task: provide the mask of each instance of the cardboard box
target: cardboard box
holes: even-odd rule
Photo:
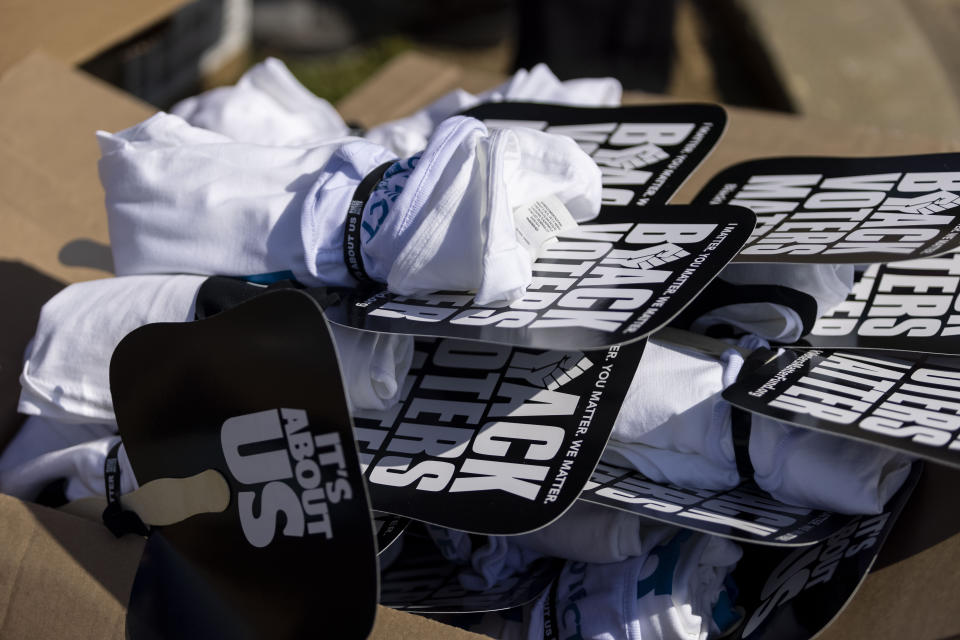
[[[96,129],[119,130],[147,117],[153,109],[67,66],[171,10],[177,3],[156,4],[132,3],[120,13],[89,8],[115,4],[105,0],[88,6],[91,23],[78,30],[61,12],[47,25],[41,12],[19,7],[18,23],[43,26],[29,43],[20,33],[0,50],[0,219],[0,284],[6,312],[0,320],[0,444],[5,444],[19,424],[15,412],[21,357],[42,303],[68,282],[108,276],[110,267],[106,221],[96,169],[97,149],[93,134]],[[101,525],[0,495],[0,638],[121,638],[124,634],[124,609],[143,543],[133,536],[117,540]],[[878,569],[823,637],[852,638],[905,637],[930,640],[960,633],[960,613],[952,606],[960,595],[960,573],[953,570],[960,558],[960,516],[949,493],[958,480],[958,473],[931,465],[881,556]],[[674,200],[685,203],[717,170],[743,159],[784,154],[865,155],[920,153],[956,148],[952,143],[731,108],[729,130],[719,146]],[[478,91],[499,81],[496,76],[472,74],[439,60],[409,53],[391,63],[339,106],[345,118],[369,125],[406,114],[456,86]],[[376,638],[477,637],[425,619],[380,608]],[[653,101],[655,97],[630,95],[629,102]],[[37,44],[47,51],[27,54]]]
[[[0,42],[0,219],[0,297],[5,300],[0,329],[0,447],[5,446],[21,422],[16,413],[22,352],[34,331],[41,305],[68,283],[110,276],[112,267],[103,198],[96,167],[99,151],[93,134],[97,129],[120,130],[147,118],[155,109],[70,66],[139,31],[184,4],[184,0],[121,3],[105,0],[76,7],[53,1],[31,3],[3,2],[4,37]],[[0,638],[71,638],[95,640],[125,637],[125,608],[144,542],[133,535],[117,540],[100,524],[0,495]],[[480,637],[424,618],[380,607],[372,638],[476,638]]]

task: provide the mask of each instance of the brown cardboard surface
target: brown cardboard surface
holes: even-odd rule
[[[98,153],[92,131],[98,129],[119,130],[147,117],[151,109],[42,53],[28,56],[0,76],[0,196],[0,295],[7,313],[0,315],[0,443],[12,432],[20,358],[41,304],[67,282],[109,275],[102,267],[107,236],[96,164]],[[123,610],[142,543],[135,538],[116,540],[100,525],[0,495],[0,638],[123,638]],[[960,572],[954,570],[960,557],[960,514],[950,493],[960,477],[957,472],[936,468],[929,471],[893,533],[880,561],[882,567],[869,577],[859,595],[823,637],[836,638],[939,638],[960,632],[960,613],[953,605],[960,596]],[[719,169],[739,160],[768,155],[812,153],[846,155],[916,153],[958,148],[952,143],[743,110],[731,110],[729,130],[717,149],[676,199],[684,202]],[[475,92],[496,84],[496,76],[471,74],[444,62],[411,54],[399,58],[339,105],[345,117],[369,124],[402,116],[459,85]],[[477,637],[415,616],[381,609],[374,636],[385,638]]]
[[[434,621],[430,619],[380,606],[378,612],[375,626],[370,640],[427,640],[431,638],[457,640],[481,640],[486,637]]]
[[[3,27],[3,36],[0,40],[0,72],[12,66],[34,49],[42,48],[63,62],[74,64],[85,61],[101,51],[151,25],[186,4],[190,0],[84,0],[80,1],[60,0],[0,0],[0,23]]]
[[[745,160],[763,157],[809,155],[840,156],[869,156],[918,154],[960,150],[960,140],[935,139],[913,134],[771,112],[743,108],[725,107],[728,114],[728,124],[723,136],[714,150],[677,193],[672,202],[679,204],[689,202],[711,178],[725,168]],[[624,104],[681,102],[675,99],[629,92],[624,97]]]
[[[27,504],[0,493],[0,593],[0,632],[0,638],[7,640],[33,640],[62,638],[100,640],[123,640],[126,602],[144,546],[142,539],[132,535],[116,540],[101,523],[85,520],[43,507]],[[468,640],[479,636],[410,614],[379,606],[372,639],[418,640],[426,638],[445,638]]]
[[[461,88],[471,92],[478,92],[493,87],[504,79],[501,75],[485,72],[472,72],[434,57],[417,52],[408,52],[394,58],[386,64],[371,78],[336,104],[338,110],[346,121],[355,122],[367,127],[408,115],[454,89]]]
[[[876,565],[848,606],[818,638],[822,640],[839,640],[867,638],[905,638],[920,640],[956,637],[960,632],[960,613],[956,605],[960,596],[960,532],[960,511],[956,507],[955,489],[960,485],[960,470],[927,464],[925,472],[878,558]]]
[[[123,638],[124,608],[143,546],[142,540],[132,535],[118,540],[102,525],[0,495],[0,597],[6,606],[0,608],[0,638]]]
[[[97,173],[98,148],[94,132],[99,129],[120,130],[147,118],[155,109],[82,72],[74,70],[41,52],[34,52],[0,76],[0,183],[0,218],[4,224],[4,232],[0,236],[0,260],[28,258],[31,265],[50,276],[67,281],[83,280],[109,275],[110,264],[103,249],[108,243],[107,225],[102,192]]]

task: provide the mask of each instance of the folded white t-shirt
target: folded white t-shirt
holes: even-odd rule
[[[192,126],[176,116],[162,113],[118,134],[98,133],[102,154],[99,165],[117,274],[185,273],[245,276],[286,271],[308,286],[355,284],[344,263],[344,227],[347,211],[359,183],[372,169],[397,158],[383,147],[358,138],[343,138],[300,146],[271,146],[238,142],[220,134]],[[518,243],[513,218],[513,208],[547,196],[559,197],[577,220],[590,219],[600,210],[600,169],[570,138],[533,131],[492,130],[473,118],[455,117],[441,123],[392,202],[368,201],[362,215],[360,238],[363,261],[369,276],[404,296],[440,290],[476,290],[478,304],[520,298],[531,279],[531,266],[536,253]]]
[[[526,569],[533,561],[546,556],[581,562],[600,563],[612,563],[644,555],[674,534],[675,528],[653,523],[634,514],[584,502],[578,501],[559,518],[548,525],[531,533],[509,536],[472,536],[462,531],[429,525],[427,529],[433,541],[446,559],[466,567],[457,575],[463,587],[472,590],[483,590]]]
[[[719,628],[718,621],[730,617],[728,611],[726,616],[716,615],[715,610],[724,589],[724,582],[742,556],[742,549],[728,538],[682,531],[669,542],[654,550],[647,558],[641,573],[641,579],[638,585],[635,616],[640,630],[638,639],[659,638],[665,640],[706,640],[708,635],[715,636],[726,629]]]
[[[192,126],[177,116],[159,112],[140,124],[115,134],[98,132],[101,154],[99,172],[104,191],[116,275],[134,275],[172,273],[242,276],[288,271],[306,285],[348,285],[353,283],[342,260],[343,222],[355,189],[365,175],[394,156],[382,148],[360,139],[345,137],[305,146],[280,146],[238,142],[222,134]],[[323,211],[333,217],[329,250],[340,268],[327,275],[326,281],[318,281],[310,270],[320,256],[306,256],[300,231],[307,195],[321,179],[328,185],[313,197],[323,197]]]
[[[270,145],[292,145],[329,140],[346,136],[350,130],[339,114],[329,102],[315,95],[299,83],[282,61],[271,57],[247,70],[234,86],[216,88],[180,101],[171,108],[171,113],[182,118],[194,126],[220,133],[236,141]]]
[[[541,529],[528,533],[509,537],[511,541],[519,547],[547,556],[582,562],[599,563],[619,562],[631,557],[642,556],[671,536],[674,531],[670,526],[662,525],[628,512],[578,500],[559,518]]]
[[[26,417],[26,418],[14,436],[0,454],[0,471],[6,471],[50,452],[114,435],[116,431],[115,425],[102,423],[76,423],[64,422],[36,415]]]
[[[550,196],[558,197],[576,220],[588,220],[599,212],[601,187],[599,167],[569,138],[530,130],[489,129],[477,120],[457,115],[440,123],[411,172],[398,174],[394,183],[399,191],[393,199],[370,200],[363,219],[375,233],[361,232],[365,256],[378,256],[367,268],[376,279],[384,273],[380,265],[391,265],[385,279],[390,290],[407,296],[440,290],[475,291],[477,304],[520,299],[532,278],[532,265],[538,248],[527,248],[517,240],[512,211],[520,206]],[[304,228],[304,238],[323,238],[324,231]],[[373,214],[377,202],[384,202],[384,212]],[[303,218],[322,221],[321,214]]]
[[[34,500],[47,484],[62,479],[66,480],[64,491],[68,501],[105,494],[104,468],[107,455],[112,447],[120,441],[119,436],[109,436],[48,452],[7,469],[0,470],[0,492],[25,500]],[[136,489],[138,485],[124,447],[118,449],[118,460],[120,472],[120,493],[127,493]]]
[[[844,300],[853,287],[853,265],[841,264],[734,263],[730,263],[721,271],[719,278],[735,285],[775,285],[792,289],[812,297],[816,304],[816,317],[819,317]],[[706,313],[692,323],[691,330],[701,332],[714,325],[725,324],[774,342],[788,343],[795,342],[805,333],[801,316],[795,308],[774,302],[748,302],[720,306]]]
[[[647,346],[602,457],[611,464],[636,469],[653,480],[691,488],[718,490],[732,488],[740,482],[731,433],[730,406],[719,393],[735,380],[744,361],[740,353],[730,349],[719,360],[694,352],[650,342]],[[753,415],[748,452],[755,471],[754,479],[763,490],[785,503],[849,514],[877,514],[909,475],[911,458],[892,450],[817,431],[793,426]],[[752,337],[745,340],[755,346]]]
[[[137,276],[96,280],[69,285],[45,303],[41,310],[36,331],[26,350],[20,378],[21,392],[18,410],[22,414],[43,416],[61,422],[115,424],[109,377],[109,365],[114,349],[127,334],[144,324],[162,322],[184,322],[193,320],[196,293],[205,278],[198,276]]]
[[[478,544],[465,532],[427,524],[427,531],[445,559],[463,567],[456,576],[464,589],[476,591],[483,591],[516,574],[521,573],[531,564],[543,555],[516,545],[511,536],[475,536]]]
[[[170,111],[195,126],[225,135],[236,141],[270,145],[296,145],[323,141],[348,135],[349,128],[330,103],[307,90],[279,59],[268,58],[249,69],[234,86],[220,87],[188,98],[174,105]],[[528,70],[520,69],[501,85],[476,95],[458,88],[413,114],[372,128],[363,136],[403,158],[424,150],[430,136],[441,121],[481,103],[509,101],[537,102],[581,106],[619,106],[623,89],[616,78],[584,78],[560,81],[545,64],[539,64]]]
[[[741,548],[729,539],[673,529],[676,534],[669,540],[642,555],[614,563],[599,564],[567,561],[554,587],[526,608],[520,621],[501,618],[500,628],[485,619],[486,628],[502,640],[541,640],[544,636],[544,617],[546,600],[551,597],[551,618],[556,624],[555,637],[597,640],[704,640],[710,635],[716,636],[725,630],[718,622],[727,625],[737,617],[730,610],[724,582],[742,555]]]
[[[510,536],[473,536],[461,531],[430,525],[426,529],[445,559],[465,567],[457,576],[465,589],[482,591],[526,569],[533,561],[546,556],[583,562],[604,563],[618,562],[634,556],[642,556],[672,535],[675,530],[669,526],[654,524],[633,514],[583,502],[577,502],[557,520],[534,532]]]
[[[114,349],[127,334],[144,324],[162,322],[184,322],[193,320],[196,295],[205,278],[200,276],[156,276],[119,277],[72,284],[50,299],[42,308],[36,332],[27,349],[20,380],[22,386],[18,410],[24,414],[41,416],[63,422],[116,424],[109,381],[109,366]],[[337,349],[346,394],[352,409],[382,410],[394,404],[399,398],[402,382],[412,362],[414,340],[411,336],[363,331],[330,324],[332,337]]]
[[[547,65],[541,63],[528,70],[520,69],[504,83],[488,91],[475,95],[460,89],[448,93],[412,115],[382,124],[370,129],[363,137],[390,149],[399,156],[409,156],[425,148],[429,138],[440,121],[485,102],[535,102],[588,107],[615,107],[620,105],[622,90],[620,82],[614,78],[585,78],[561,81],[554,75]]]

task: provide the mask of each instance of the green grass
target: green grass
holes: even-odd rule
[[[400,53],[411,49],[415,46],[411,40],[401,37],[387,37],[365,44],[361,44],[344,51],[326,55],[308,56],[279,55],[275,53],[261,50],[255,53],[256,61],[260,61],[268,55],[273,55],[282,59],[301,83],[315,94],[333,103],[342,98],[365,81],[389,60]]]

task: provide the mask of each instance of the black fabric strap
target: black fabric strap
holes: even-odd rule
[[[364,267],[361,249],[361,221],[364,208],[374,189],[381,180],[385,172],[396,161],[389,161],[377,167],[362,180],[355,191],[347,212],[344,227],[343,254],[345,264],[352,277],[362,284],[371,284],[375,282],[367,273]]]
[[[738,407],[731,405],[731,432],[737,471],[742,479],[752,479],[755,472],[749,453],[749,445],[752,422],[752,414]]]
[[[731,404],[731,432],[737,469],[741,479],[752,479],[755,473],[754,467],[750,458],[749,447],[752,423],[752,413]],[[737,378],[738,381],[763,364],[776,354],[775,350],[761,348],[754,351],[746,358]]]
[[[108,504],[102,515],[102,520],[109,530],[118,538],[129,533],[145,536],[149,534],[149,529],[135,512],[124,510],[120,503],[120,479],[121,473],[118,456],[121,443],[119,440],[107,454],[104,467],[104,473],[105,493]]]
[[[254,284],[242,279],[222,276],[212,276],[204,281],[199,289],[196,297],[194,319],[199,320],[207,318],[234,307],[262,294],[282,289],[296,289],[305,291],[325,309],[341,300],[339,294],[325,287],[316,287],[306,288],[298,282],[289,279],[277,281],[266,286]]]
[[[804,292],[786,286],[765,284],[751,285],[744,284],[738,285],[729,283],[721,278],[716,278],[669,324],[678,328],[687,329],[700,317],[719,308],[735,304],[756,303],[773,303],[788,307],[796,311],[803,325],[803,334],[810,333],[817,319],[817,303],[814,297]],[[727,334],[708,331],[710,335],[725,338]]]
[[[118,440],[111,448],[107,454],[104,465],[104,473],[105,493],[108,503],[118,502],[120,493],[120,469],[118,457],[121,441]]]
[[[557,595],[559,578],[555,578],[552,582],[549,588],[549,592],[544,602],[543,615],[543,640],[558,640],[559,636],[559,621],[556,610],[556,599]]]

